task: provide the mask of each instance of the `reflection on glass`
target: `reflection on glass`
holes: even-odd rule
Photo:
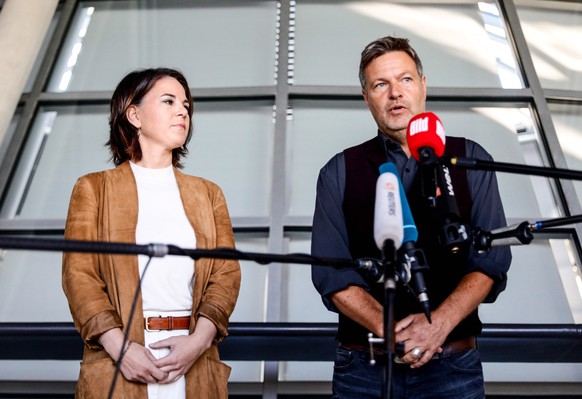
[[[52,92],[73,91],[113,90],[118,81],[130,70],[141,68],[167,66],[181,70],[187,77],[192,87],[225,87],[272,86],[274,79],[277,15],[276,1],[254,0],[238,2],[228,0],[195,2],[180,0],[168,0],[163,2],[142,0],[106,0],[102,1],[80,1],[51,76],[47,90]]]
[[[86,34],[93,14],[95,9],[94,7],[83,7],[78,10],[78,15],[73,26],[70,31],[70,35],[67,41],[67,46],[62,51],[64,56],[60,66],[61,76],[58,80],[58,87],[56,91],[62,92],[66,91],[71,80],[74,68],[76,64],[83,45],[83,40]],[[70,53],[67,58],[66,53]]]
[[[515,0],[521,26],[525,37],[538,75],[544,88],[571,90],[582,90],[582,46],[582,3],[571,1],[561,1]]]
[[[294,84],[337,85],[358,85],[357,77],[360,54],[365,45],[377,38],[389,35],[409,38],[422,59],[429,87],[478,87],[519,88],[523,87],[521,76],[516,67],[515,56],[509,44],[507,31],[496,2],[465,1],[461,2],[430,2],[386,1],[362,1],[321,2],[313,1],[298,2],[296,16],[296,41],[294,67]]]

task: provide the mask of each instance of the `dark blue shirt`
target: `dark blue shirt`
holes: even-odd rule
[[[320,257],[343,258],[351,258],[348,240],[348,235],[344,218],[343,205],[346,177],[346,168],[343,152],[337,154],[321,169],[317,184],[317,192],[312,235],[312,255]],[[467,170],[467,177],[472,203],[471,214],[472,228],[478,227],[485,231],[490,231],[507,225],[498,189],[495,173],[472,170]],[[466,273],[479,271],[494,279],[494,285],[484,302],[493,302],[506,286],[507,272],[512,259],[509,247],[495,247],[486,253],[478,253],[471,247]],[[369,288],[361,273],[352,268],[340,268],[321,266],[312,266],[312,280],[328,309],[337,312],[329,297],[333,293],[354,285]],[[380,138],[385,141],[387,152],[387,160],[395,164],[399,172],[405,191],[409,191],[418,169],[418,165],[415,159],[406,155],[399,144],[379,133]],[[466,140],[466,157],[492,161],[490,154],[474,141]]]

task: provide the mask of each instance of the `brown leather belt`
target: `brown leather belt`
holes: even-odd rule
[[[454,354],[473,349],[477,349],[476,337],[470,337],[462,339],[454,341],[448,342],[442,345],[442,353],[435,353],[431,359],[432,360],[449,357]],[[350,344],[340,343],[340,345],[348,349],[369,352],[371,348],[355,344]],[[377,348],[374,348],[374,355],[379,356],[383,354],[383,351]]]
[[[184,329],[188,330],[190,325],[190,316],[185,316],[175,317],[171,316],[163,317],[159,316],[157,317],[153,317],[144,317],[144,329],[147,331],[174,330]]]
[[[445,358],[457,353],[462,352],[473,349],[477,349],[477,345],[475,336],[462,339],[446,343],[442,347],[442,351],[440,354],[436,353],[433,357],[433,359],[440,358]]]

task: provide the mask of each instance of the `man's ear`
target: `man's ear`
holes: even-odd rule
[[[136,128],[141,128],[141,123],[137,106],[133,105],[132,105],[127,109],[126,114],[126,116],[129,122]]]
[[[368,98],[366,89],[362,89],[362,93],[364,100],[366,103],[367,105],[368,103]]]

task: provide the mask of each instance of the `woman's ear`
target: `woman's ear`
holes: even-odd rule
[[[136,128],[141,128],[141,122],[139,116],[139,111],[137,106],[136,105],[132,105],[127,109],[126,114],[126,116],[129,122]]]

